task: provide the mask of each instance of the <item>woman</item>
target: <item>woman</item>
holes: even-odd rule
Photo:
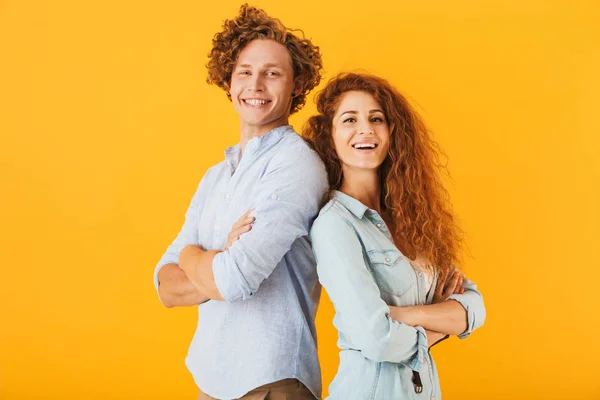
[[[436,143],[432,141],[424,124],[403,96],[384,79],[362,74],[343,74],[331,80],[317,98],[318,115],[311,117],[305,127],[304,134],[325,162],[332,191],[331,199],[322,209],[311,230],[311,235],[319,279],[333,303],[336,311],[334,323],[339,332],[340,363],[337,375],[329,387],[330,399],[441,399],[436,367],[429,352],[430,347],[451,334],[464,338],[484,323],[485,311],[481,295],[474,284],[462,276],[452,265],[457,261],[461,239],[438,174],[440,166]]]

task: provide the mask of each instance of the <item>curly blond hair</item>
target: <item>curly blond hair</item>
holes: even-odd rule
[[[233,69],[240,52],[250,41],[258,39],[268,39],[276,41],[286,47],[290,55],[295,79],[299,79],[302,91],[293,98],[290,111],[290,115],[299,110],[305,104],[307,94],[318,85],[321,79],[322,63],[319,47],[314,45],[310,40],[304,38],[304,33],[300,30],[292,30],[285,27],[280,20],[271,17],[263,10],[245,4],[240,7],[239,15],[234,19],[224,21],[222,31],[216,34],[212,41],[213,47],[209,54],[207,83],[216,85],[224,90],[231,101],[231,96],[229,92]],[[292,31],[302,33],[302,39],[295,35]]]

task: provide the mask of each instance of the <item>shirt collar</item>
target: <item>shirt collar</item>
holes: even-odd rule
[[[285,134],[290,132],[295,133],[291,125],[283,125],[273,129],[264,135],[260,137],[254,138],[249,141],[250,144],[254,139],[257,143],[256,149],[257,148],[274,144],[280,140]]]
[[[227,164],[230,168],[232,172],[233,173],[239,164],[241,152],[240,146],[241,145],[237,144],[234,146],[232,146],[225,149],[225,159]]]
[[[247,153],[255,154],[260,148],[272,145],[276,143],[287,133],[295,133],[291,125],[283,125],[273,129],[264,135],[259,137],[255,137],[248,141],[245,151]],[[225,158],[228,165],[231,168],[232,172],[237,168],[241,158],[241,148],[239,143],[225,149]]]
[[[334,189],[333,194],[333,198],[340,203],[357,217],[357,218],[362,219],[365,213],[369,208],[365,205],[356,199],[344,193]]]

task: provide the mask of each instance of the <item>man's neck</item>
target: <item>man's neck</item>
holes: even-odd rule
[[[240,146],[242,154],[245,150],[247,143],[252,139],[256,137],[261,137],[265,135],[274,129],[284,125],[288,125],[288,121],[287,117],[272,122],[267,124],[261,125],[251,125],[241,122],[240,127]]]

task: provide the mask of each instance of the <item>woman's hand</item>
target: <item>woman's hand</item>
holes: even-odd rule
[[[447,268],[442,272],[437,281],[432,302],[435,304],[443,302],[452,294],[461,294],[465,292],[462,286],[464,278],[462,274],[455,268]]]
[[[252,226],[252,222],[254,222],[255,218],[248,215],[254,210],[250,209],[233,225],[232,229],[227,238],[227,241],[224,250],[227,250],[235,241],[239,240],[240,236],[245,233],[251,230]]]

